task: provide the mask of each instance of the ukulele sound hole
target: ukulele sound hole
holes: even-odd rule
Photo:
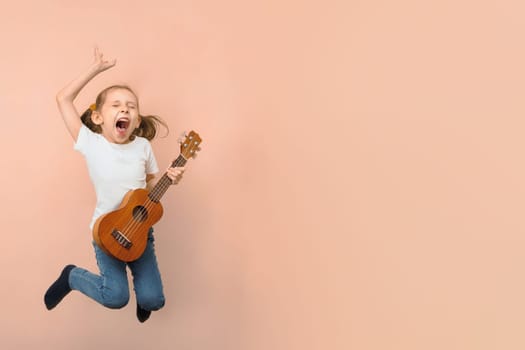
[[[132,212],[133,218],[137,221],[142,222],[146,220],[148,216],[148,214],[147,209],[143,206],[135,206],[137,207],[133,208],[133,214]]]

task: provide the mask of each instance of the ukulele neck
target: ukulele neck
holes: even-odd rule
[[[172,180],[168,176],[166,171],[157,183],[153,188],[148,195],[149,199],[154,202],[160,202],[160,200],[167,190],[172,184]],[[182,155],[180,155],[172,162],[171,167],[181,167],[185,165],[187,161]]]

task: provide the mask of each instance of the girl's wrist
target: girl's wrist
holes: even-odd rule
[[[87,75],[89,75],[91,79],[92,78],[101,72],[101,71],[97,65],[94,64],[90,66],[87,71]]]

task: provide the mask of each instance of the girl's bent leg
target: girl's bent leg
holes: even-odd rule
[[[72,289],[79,291],[106,307],[115,309],[124,307],[129,302],[129,289],[126,271],[126,264],[106,254],[94,243],[93,243],[97,261],[100,271],[100,275],[93,274],[89,271],[82,268],[74,268],[69,275],[69,283]]]
[[[139,259],[128,264],[132,272],[135,292],[138,306],[142,309],[149,311],[153,311],[158,310],[164,306],[165,302],[165,298],[163,292],[163,288],[154,248],[154,244],[153,229],[150,229],[147,246],[143,254]]]

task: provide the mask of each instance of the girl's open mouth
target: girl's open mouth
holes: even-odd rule
[[[116,125],[117,132],[120,134],[125,134],[128,128],[130,123],[129,119],[125,118],[120,118],[122,119],[117,120]]]

